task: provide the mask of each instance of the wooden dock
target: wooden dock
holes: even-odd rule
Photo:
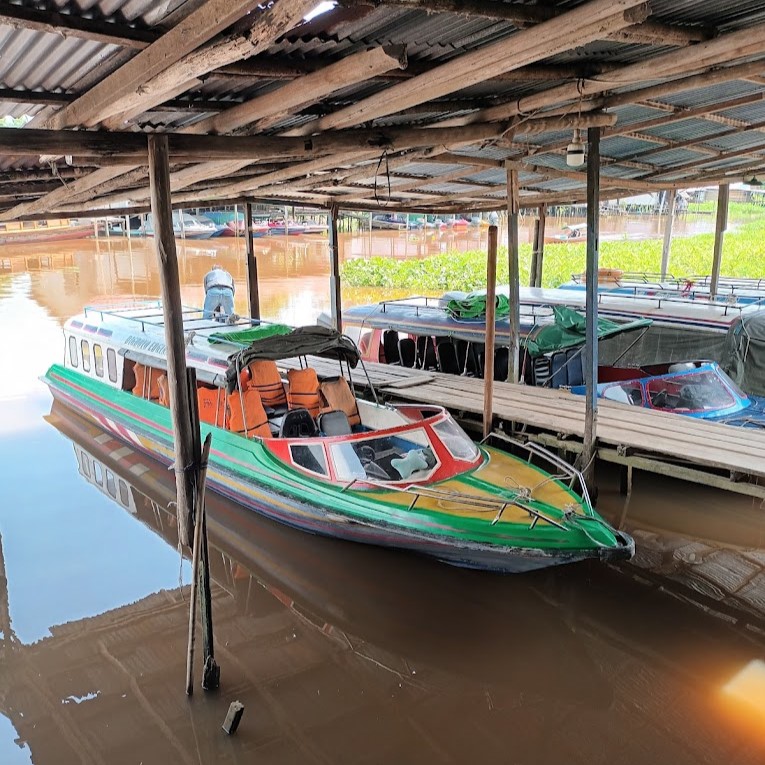
[[[734,427],[598,399],[598,459],[623,465],[629,490],[633,469],[645,470],[758,497],[765,498],[765,430]],[[565,391],[498,382],[494,386],[494,412],[496,426],[502,431],[575,453],[580,451],[584,433],[585,399]],[[412,401],[445,406],[465,425],[480,424],[483,407],[483,380],[376,363],[365,363],[367,373],[379,396],[392,401]],[[338,363],[319,359],[311,359],[320,376],[337,375]],[[359,393],[368,385],[360,366],[353,373],[353,381]]]

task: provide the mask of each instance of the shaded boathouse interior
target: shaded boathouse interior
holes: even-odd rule
[[[183,413],[188,410],[171,208],[261,202],[319,206],[329,211],[332,316],[341,325],[342,307],[336,230],[339,210],[439,213],[507,211],[510,272],[517,287],[517,220],[520,208],[539,210],[537,278],[541,278],[546,205],[588,202],[588,275],[596,275],[599,201],[650,191],[668,191],[718,183],[725,201],[729,184],[765,171],[765,10],[756,3],[594,1],[549,3],[345,0],[304,22],[317,3],[281,0],[266,8],[250,2],[196,1],[164,4],[157,10],[152,3],[71,4],[0,4],[0,100],[7,115],[33,117],[22,129],[0,129],[0,222],[154,212],[157,228],[172,371],[179,463],[188,464],[192,438]],[[574,428],[588,466],[598,445],[597,401],[588,395]],[[486,431],[495,425],[491,373],[473,413]],[[257,265],[250,237],[247,254],[251,315],[259,317]],[[566,162],[575,129],[586,146],[586,165],[573,169]],[[740,472],[741,464],[702,465],[691,480]],[[721,213],[709,270],[718,277],[726,218]],[[594,333],[596,279],[589,278],[588,323]],[[585,366],[591,386],[597,365],[596,343],[590,342]],[[179,507],[190,509],[192,490],[181,478],[177,487]],[[747,436],[753,463],[765,450],[765,439]],[[277,710],[286,738],[297,735],[284,709]],[[98,659],[124,672],[102,641]],[[753,496],[762,496],[757,468],[748,466]],[[700,428],[688,437],[702,443],[718,431]],[[511,382],[518,376],[517,339],[509,368]],[[496,268],[497,236],[489,247],[488,268]],[[159,713],[143,705],[146,714],[164,735]],[[620,439],[612,436],[607,447],[619,458]],[[418,736],[428,728],[415,718],[411,723]],[[171,751],[184,748],[169,736]],[[427,392],[405,387],[413,397]]]
[[[543,269],[545,210],[551,204],[588,202],[587,272],[592,278],[597,269],[599,202],[645,191],[667,191],[671,211],[677,188],[718,183],[720,190],[714,252],[709,254],[713,294],[719,277],[729,184],[761,171],[765,11],[743,1],[720,8],[711,3],[636,2],[490,3],[345,0],[334,5],[282,0],[270,6],[198,0],[155,8],[150,4],[81,7],[73,4],[54,15],[54,6],[8,5],[0,16],[15,55],[1,59],[9,115],[32,117],[22,130],[1,129],[0,222],[154,210],[163,277],[169,352],[168,379],[183,412],[189,405],[178,383],[186,374],[180,352],[180,315],[170,207],[261,201],[322,206],[329,211],[332,315],[336,327],[343,323],[336,228],[339,209],[440,213],[507,210],[511,335],[507,380],[519,380],[518,210],[538,209],[535,282]],[[584,371],[590,389],[583,420],[581,465],[591,465],[596,446],[595,279],[589,278],[587,312],[589,332]],[[257,262],[248,236],[248,268],[251,316],[259,317]],[[485,374],[483,433],[494,426],[492,374]],[[669,254],[672,214],[668,214],[663,271]],[[496,244],[489,247],[488,268],[495,268]],[[583,151],[585,163],[572,163],[571,155]]]

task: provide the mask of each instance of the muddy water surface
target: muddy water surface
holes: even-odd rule
[[[635,534],[639,551],[634,563],[617,568],[582,565],[509,578],[458,570],[410,555],[319,539],[266,521],[214,496],[209,500],[217,656],[223,672],[220,692],[187,699],[183,691],[189,570],[177,553],[174,520],[167,507],[174,495],[173,474],[52,403],[38,376],[63,355],[62,321],[86,304],[159,294],[155,256],[146,241],[114,239],[4,249],[0,254],[0,326],[3,338],[0,411],[0,764],[254,763],[762,763],[765,753],[765,510],[755,501],[640,475],[629,506],[618,493],[616,475],[601,473],[600,511]],[[297,237],[257,241],[264,317],[299,323],[328,308],[326,239]],[[237,277],[237,308],[244,313],[246,294],[241,241],[178,243],[185,302],[200,304],[202,275],[217,261]],[[438,251],[442,240],[378,232],[347,239],[346,254],[409,257]],[[230,739],[219,729],[229,704],[236,698],[246,705],[240,731]],[[474,248],[484,234],[452,235],[454,247]],[[377,292],[346,292],[346,301],[369,301]]]

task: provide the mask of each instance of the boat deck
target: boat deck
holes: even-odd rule
[[[626,466],[630,485],[633,467],[742,493],[765,498],[765,431],[741,428],[639,408],[631,408],[599,398],[597,430],[598,458]],[[584,432],[585,398],[559,390],[496,382],[494,386],[494,419],[507,432],[514,431],[534,440],[572,452],[579,452]],[[483,409],[483,380],[376,363],[366,363],[368,374],[379,395],[388,400],[411,401],[445,406],[465,424],[480,423]],[[337,375],[337,362],[312,358],[311,363],[320,375]],[[358,391],[367,386],[363,370],[359,367],[353,372],[353,381]],[[292,365],[292,361],[284,361],[284,369]]]

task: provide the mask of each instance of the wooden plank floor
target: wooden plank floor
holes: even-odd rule
[[[761,477],[765,477],[765,431],[734,427],[620,404],[599,399],[597,433],[600,443],[636,450],[642,453],[680,459],[701,466]],[[494,414],[497,419],[523,424],[556,434],[582,438],[584,433],[585,398],[564,391],[498,382],[494,387]],[[451,410],[481,415],[483,408],[483,380],[367,362],[366,368],[373,385],[388,397],[427,404],[438,404]],[[311,364],[320,376],[338,375],[337,362],[312,358]],[[366,386],[366,378],[360,366],[352,374],[356,386]],[[283,362],[284,369],[293,366],[292,362]]]

